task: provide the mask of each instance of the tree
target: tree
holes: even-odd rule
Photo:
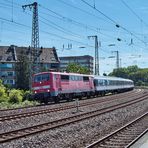
[[[128,78],[128,70],[125,68],[121,68],[117,69],[114,69],[112,73],[109,74],[109,76],[116,76],[117,77]]]
[[[16,64],[16,87],[20,89],[27,90],[29,89],[29,59],[24,51],[21,51],[19,57],[18,55],[18,60]]]
[[[134,66],[128,66],[127,69],[129,73],[136,72],[139,70],[138,66],[136,65],[132,65]]]
[[[148,68],[145,68],[141,69],[143,68],[138,68],[138,66],[134,65],[135,66],[130,66],[126,68],[124,68],[114,69],[113,72],[108,75],[113,76],[115,76],[124,78],[128,78],[134,81],[134,84],[138,86],[148,86]]]
[[[71,63],[67,66],[66,70],[67,72],[78,73],[85,74],[89,74],[89,70],[85,67],[79,65],[75,63]]]

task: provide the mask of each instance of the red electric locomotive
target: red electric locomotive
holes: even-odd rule
[[[45,103],[48,103],[48,101],[60,102],[58,101],[64,99],[68,100],[76,97],[82,98],[80,97],[85,96],[89,97],[92,95],[94,95],[94,91],[93,76],[80,74],[72,73],[51,72],[50,72],[41,72],[43,73],[38,73],[33,76],[32,90],[33,90],[35,99]]]

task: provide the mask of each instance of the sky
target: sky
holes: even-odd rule
[[[38,6],[39,28],[39,42],[40,46],[49,48],[54,47],[57,49],[58,56],[77,56],[88,55],[95,56],[95,42],[94,38],[88,38],[88,36],[93,36],[97,35],[99,44],[99,68],[100,74],[112,72],[115,67],[116,69],[116,51],[119,51],[120,65],[121,67],[125,67],[133,65],[137,65],[141,68],[147,68],[148,66],[148,4],[147,0],[37,0]],[[28,7],[25,11],[22,9],[22,5],[31,4],[35,1],[32,0],[0,0],[0,46],[8,46],[12,45],[21,46],[27,46],[27,47],[31,45],[32,27],[32,11]]]

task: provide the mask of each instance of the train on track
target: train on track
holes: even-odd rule
[[[54,101],[56,103],[60,101],[61,100],[65,100],[69,101],[76,97],[80,98],[85,97],[89,98],[92,96],[97,96],[101,95],[102,96],[106,94],[107,93],[116,93],[128,91],[133,89],[134,88],[134,84],[132,80],[115,77],[101,76],[89,75],[72,73],[52,72],[42,72],[33,75],[32,87],[33,93],[33,98],[38,101],[42,102],[47,103],[50,101]]]

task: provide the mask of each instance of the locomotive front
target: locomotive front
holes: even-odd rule
[[[40,102],[44,102],[48,101],[48,100],[50,97],[50,93],[52,85],[51,80],[51,76],[49,72],[43,72],[45,73],[41,73],[35,74],[33,75],[32,88],[32,90],[34,94],[34,99],[40,101]]]

